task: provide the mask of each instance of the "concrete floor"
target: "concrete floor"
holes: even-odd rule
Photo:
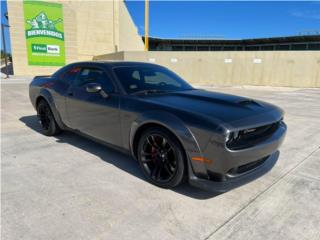
[[[288,125],[288,133],[278,162],[271,172],[251,183],[224,194],[216,195],[184,185],[174,190],[164,190],[147,183],[142,176],[137,163],[127,156],[71,133],[64,133],[57,137],[47,137],[40,134],[35,112],[28,100],[28,84],[24,81],[7,80],[2,82],[2,104],[1,108],[2,132],[2,184],[2,239],[141,239],[297,239],[320,239],[320,89],[278,89],[255,87],[214,89],[221,91],[262,99],[281,106],[286,112],[285,120]]]

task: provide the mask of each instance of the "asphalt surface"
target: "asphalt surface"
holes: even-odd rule
[[[158,188],[145,181],[136,162],[128,156],[71,133],[64,133],[57,137],[47,137],[39,133],[39,126],[33,109],[28,98],[28,84],[22,80],[4,80],[1,85],[1,118],[2,122],[1,131],[1,155],[2,239],[132,239],[259,239],[301,239],[311,240],[320,238],[320,89],[295,89],[254,87],[209,89],[243,95],[271,102],[280,106],[286,111],[285,121],[288,126],[287,137],[281,149],[280,157],[275,167],[267,174],[255,181],[229,192],[218,195],[193,188],[185,184],[173,190],[166,190]]]

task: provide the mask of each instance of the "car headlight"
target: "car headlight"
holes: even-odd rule
[[[229,132],[226,137],[226,142],[227,142],[237,139],[239,136],[239,131],[235,131],[233,132]]]

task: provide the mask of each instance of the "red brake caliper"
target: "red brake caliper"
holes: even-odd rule
[[[151,157],[153,162],[155,163],[156,161],[157,152],[156,148],[152,146],[151,149]]]

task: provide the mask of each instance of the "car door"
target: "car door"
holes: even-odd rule
[[[75,80],[81,69],[81,68],[77,66],[73,66],[66,69],[57,75],[54,87],[54,92],[53,90],[52,95],[54,99],[56,107],[63,122],[66,126],[70,126],[69,122],[68,115],[66,108],[66,99],[68,90],[73,82]]]
[[[109,74],[103,69],[98,67],[81,67],[80,73],[78,74],[76,79],[67,91],[66,103],[70,127],[83,133],[98,139],[114,145],[121,146],[120,121],[119,105],[120,96],[116,91]],[[94,84],[101,86],[101,91],[91,92],[87,89]]]

